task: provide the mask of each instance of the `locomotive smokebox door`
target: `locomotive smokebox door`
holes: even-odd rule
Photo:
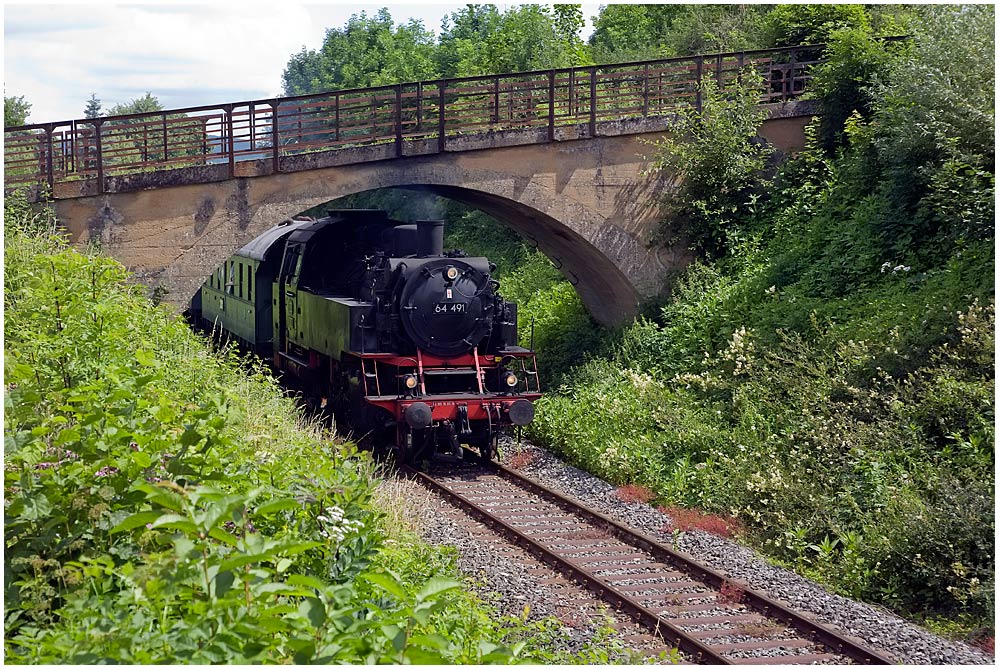
[[[409,276],[400,300],[401,321],[406,332],[417,347],[434,355],[445,356],[458,355],[477,345],[492,328],[493,301],[481,299],[488,286],[488,275],[457,259],[439,259],[425,263]]]

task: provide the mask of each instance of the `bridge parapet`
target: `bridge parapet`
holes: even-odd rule
[[[801,95],[824,48],[822,44],[637,62],[419,82],[147,113],[21,126],[5,130],[5,186],[44,185],[55,199],[116,191],[115,183],[144,181],[143,173],[199,167],[205,183],[255,173],[277,174],[294,157],[321,151],[379,146],[378,154],[388,158],[464,149],[470,135],[508,134],[515,130],[535,144],[554,141],[567,134],[594,137],[610,124],[619,128],[637,120],[637,132],[648,132],[646,120],[668,117],[682,107],[701,109],[701,89],[708,77],[721,85],[740,77],[748,66],[762,75],[765,85],[760,104],[786,102]],[[174,185],[174,178],[161,174],[155,186]],[[41,199],[45,188],[35,188],[34,199]],[[247,169],[241,163],[268,164]]]
[[[804,127],[816,110],[816,101],[799,99],[824,46],[812,46],[394,85],[375,88],[11,128],[5,131],[5,186],[32,188],[34,202],[52,198],[57,216],[75,244],[97,243],[124,263],[141,283],[169,291],[168,300],[181,308],[211,271],[232,252],[281,220],[340,198],[374,188],[421,188],[475,206],[516,230],[548,256],[574,286],[594,318],[603,323],[620,323],[636,313],[641,299],[661,293],[692,257],[683,230],[670,230],[670,244],[651,244],[652,232],[662,223],[657,203],[668,183],[649,172],[648,144],[664,137],[680,109],[700,109],[702,84],[710,78],[724,85],[751,67],[762,74],[766,85],[759,101],[770,113],[758,132],[780,150],[793,151],[804,146]]]

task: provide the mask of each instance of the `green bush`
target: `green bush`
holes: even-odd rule
[[[670,133],[654,143],[653,169],[661,173],[670,186],[663,202],[663,233],[683,229],[695,249],[711,257],[723,256],[746,235],[740,226],[755,213],[757,199],[761,196],[768,157],[773,153],[773,148],[756,135],[767,112],[758,107],[763,80],[758,73],[748,69],[721,90],[713,79],[706,77],[701,87],[703,111],[687,108],[680,109]]]
[[[862,5],[828,4],[796,4],[792,5],[778,5],[766,15],[764,31],[767,36],[767,44],[775,47],[827,43],[836,31],[846,29],[858,30],[867,33],[870,29],[870,22],[866,7]]]
[[[698,364],[702,371],[681,373],[669,378],[596,360],[575,371],[572,385],[541,400],[532,436],[579,464],[619,484],[640,483],[652,489],[661,501],[739,516],[749,528],[751,539],[768,552],[850,595],[885,601],[909,610],[963,610],[986,616],[993,556],[983,548],[994,534],[990,477],[994,467],[993,373],[988,365],[993,347],[994,310],[991,304],[952,315],[951,341],[933,348],[924,366],[898,379],[871,364],[884,350],[901,346],[901,337],[864,341],[839,339],[834,327],[823,330],[812,343],[799,335],[783,334],[776,344],[763,344],[752,329],[738,328],[721,349],[710,353]],[[919,571],[904,566],[919,554]],[[919,511],[903,524],[898,521],[916,507]],[[647,322],[637,326],[644,335],[654,326]]]
[[[994,613],[994,324],[995,273],[991,9],[931,7],[912,47],[884,49],[859,32],[835,32],[832,61],[817,77],[822,93],[851,113],[841,120],[842,143],[834,153],[824,149],[815,126],[809,148],[779,167],[769,191],[750,210],[748,198],[700,209],[717,213],[693,234],[709,229],[725,257],[696,262],[679,278],[660,314],[642,319],[608,340],[607,353],[564,376],[566,386],[540,401],[533,437],[618,484],[645,484],[660,501],[738,517],[747,528],[747,539],[769,555],[852,596],[885,603],[915,616],[940,615],[990,624]],[[687,155],[687,166],[740,164],[740,143],[715,145],[694,132],[674,138],[670,161]],[[946,41],[962,29],[968,33],[967,45],[947,59],[957,40]],[[735,191],[718,187],[700,201],[718,203]],[[957,100],[957,81],[977,88],[966,99]],[[869,89],[853,78],[854,71],[877,80]],[[925,90],[936,77],[946,78],[933,90]]]
[[[453,555],[407,537],[387,542],[381,513],[371,498],[376,476],[370,458],[299,420],[293,401],[258,364],[239,359],[231,350],[216,354],[176,317],[150,305],[117,261],[68,249],[44,217],[26,225],[23,203],[8,201],[5,235],[5,643],[6,659],[20,663],[416,663],[507,663],[517,661],[627,661],[631,656],[592,647],[579,656],[554,651],[552,622],[502,617],[460,586]]]
[[[893,45],[876,39],[865,28],[840,28],[829,33],[824,41],[829,41],[823,56],[826,62],[812,69],[814,79],[810,85],[810,92],[820,100],[822,111],[820,121],[821,146],[830,153],[845,142],[844,131],[847,119],[856,112],[865,119],[871,115],[874,99],[869,90],[872,84],[884,82],[889,73],[892,51],[906,46]]]

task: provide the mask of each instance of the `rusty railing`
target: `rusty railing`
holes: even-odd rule
[[[811,76],[808,69],[820,61],[823,44],[787,48],[419,82],[119,116],[28,125],[6,129],[4,150],[5,186],[95,179],[98,193],[105,192],[105,177],[181,167],[213,165],[235,176],[237,162],[251,160],[272,162],[271,172],[280,172],[282,157],[344,147],[391,144],[397,157],[405,154],[405,145],[423,141],[433,151],[445,151],[449,137],[503,130],[538,129],[539,141],[554,141],[557,126],[586,125],[590,136],[598,134],[598,122],[665,115],[685,106],[701,109],[701,84],[709,76],[722,85],[736,78],[747,65],[762,74],[765,87],[760,103],[785,101],[802,94]]]

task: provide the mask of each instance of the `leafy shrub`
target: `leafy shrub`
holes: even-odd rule
[[[837,30],[852,29],[867,33],[870,29],[870,23],[866,8],[861,5],[823,4],[778,5],[766,15],[765,30],[768,35],[767,44],[775,47],[826,43]]]
[[[663,203],[663,235],[670,230],[683,230],[690,238],[694,248],[710,256],[722,256],[743,236],[738,226],[754,213],[756,199],[760,196],[765,166],[774,149],[756,135],[767,112],[757,106],[763,82],[759,74],[747,69],[739,78],[720,90],[712,78],[705,78],[701,88],[703,112],[690,108],[683,108],[678,113],[670,134],[654,143],[653,168],[670,181],[670,190]]]
[[[23,663],[255,663],[259,662],[506,663],[528,658],[579,661],[550,649],[555,633],[547,624],[500,616],[449,577],[456,572],[453,556],[413,540],[386,541],[381,515],[371,500],[374,472],[370,459],[313,426],[300,425],[293,402],[259,366],[238,359],[231,351],[215,354],[178,319],[149,305],[115,260],[70,251],[59,237],[44,234],[46,219],[27,227],[19,218],[7,218],[5,229],[5,602],[5,649],[8,660]],[[585,656],[610,661],[609,652],[587,647]]]
[[[898,47],[874,38],[867,29],[859,28],[840,28],[829,33],[824,41],[828,41],[828,45],[823,55],[826,61],[812,70],[814,78],[810,85],[810,92],[820,100],[822,111],[820,119],[820,144],[827,152],[831,152],[845,141],[844,131],[847,119],[857,112],[864,118],[870,118],[875,97],[868,91],[874,82],[883,82],[888,75],[892,62],[891,53]]]
[[[995,24],[995,8],[988,5],[939,5],[920,7],[918,21],[914,22],[915,44],[907,56],[894,61],[888,83],[884,81],[877,91],[878,145],[889,164],[901,170],[919,166],[931,159],[950,156],[994,172]]]
[[[591,319],[574,288],[542,253],[535,251],[511,274],[501,280],[501,291],[505,299],[517,302],[519,335],[522,345],[529,346],[532,342],[537,354],[542,385],[546,388],[557,385],[572,366],[581,362],[587,352],[595,351],[602,345],[603,333],[600,327]]]

